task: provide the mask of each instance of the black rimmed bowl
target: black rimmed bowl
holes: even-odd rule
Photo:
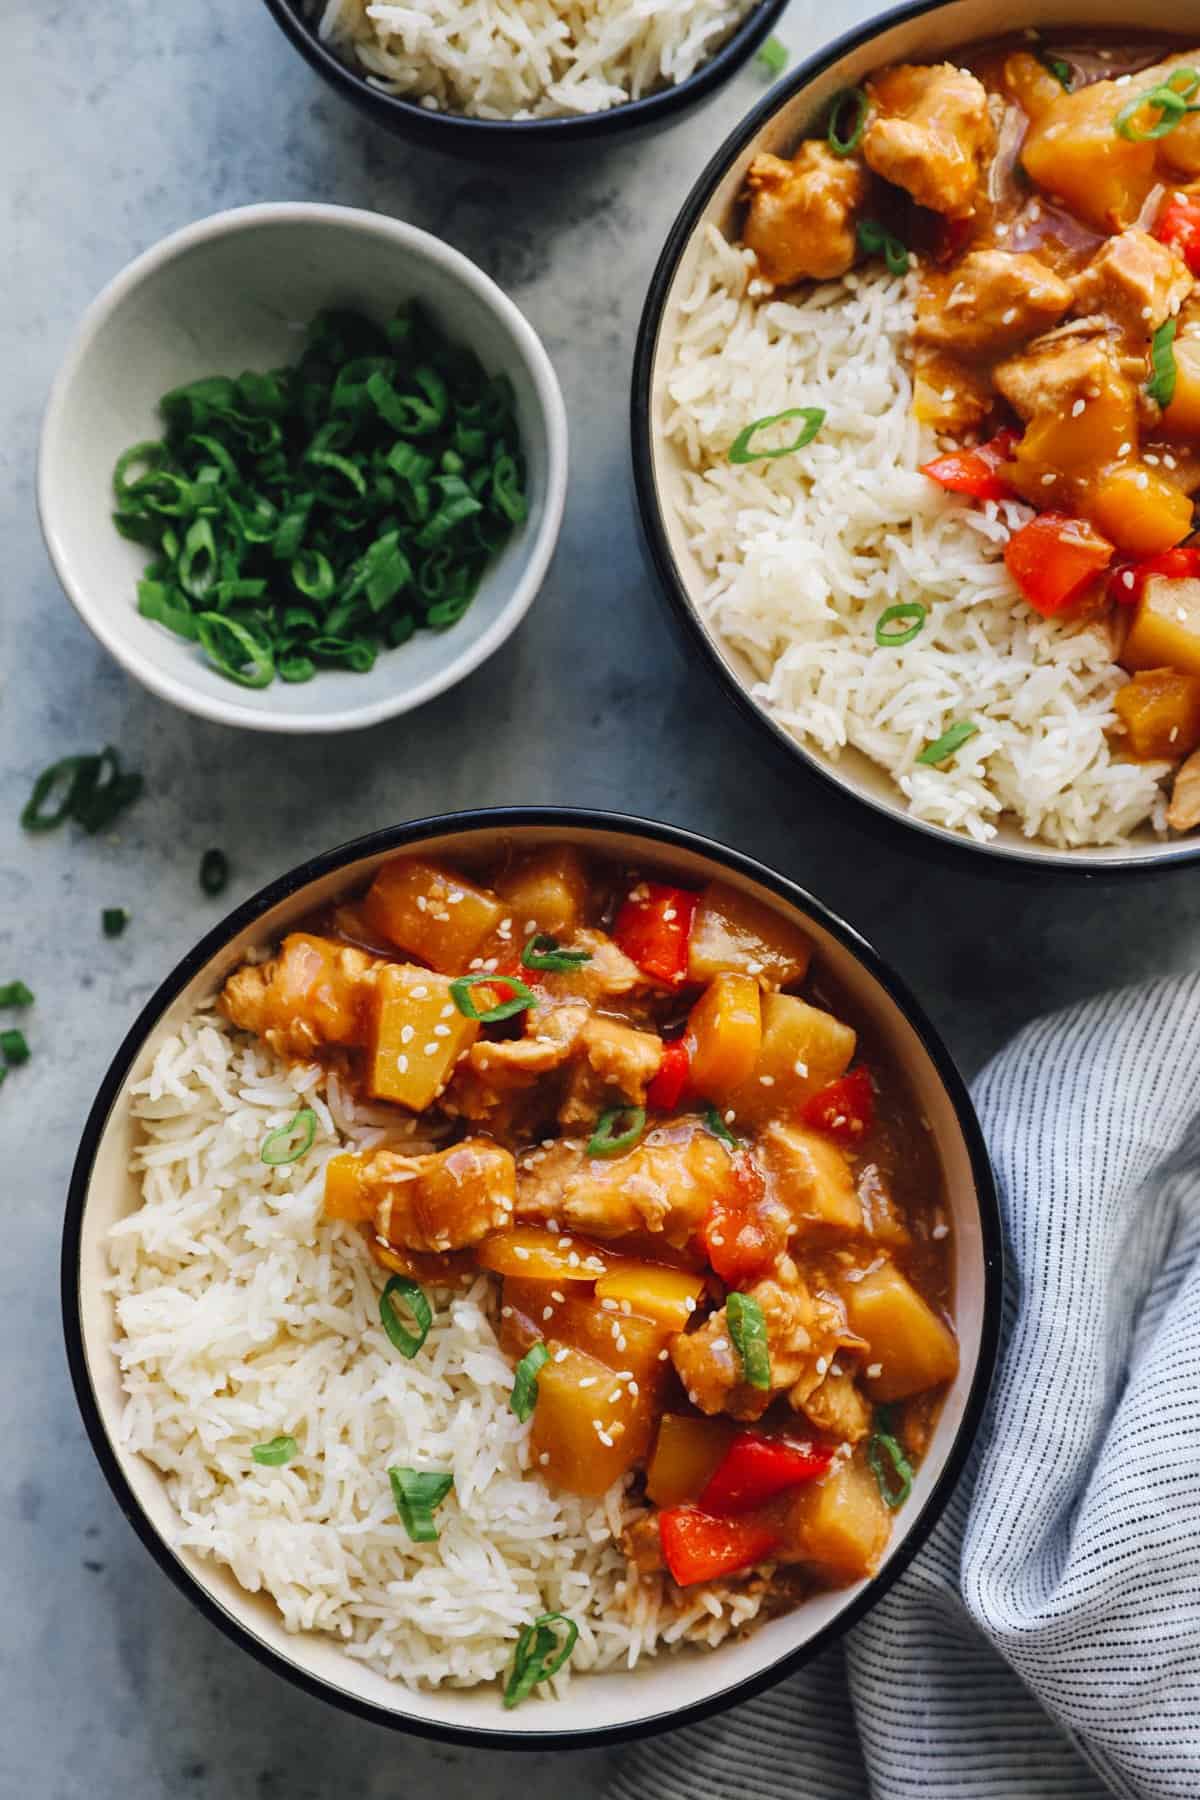
[[[1062,849],[1025,837],[1011,820],[1004,820],[988,843],[911,816],[892,777],[858,750],[846,747],[838,760],[795,738],[753,692],[755,678],[749,663],[716,633],[699,604],[711,581],[690,547],[679,507],[685,463],[665,437],[666,387],[683,300],[690,287],[705,228],[711,224],[736,237],[747,166],[762,151],[785,156],[817,125],[837,90],[857,85],[872,71],[893,62],[944,60],[972,41],[1035,29],[1130,32],[1129,9],[1117,0],[1018,0],[1000,16],[988,0],[921,0],[883,12],[832,43],[782,79],[723,144],[698,180],[671,230],[651,282],[639,330],[632,389],[631,420],[633,459],[640,513],[653,564],[684,633],[758,732],[795,766],[796,759],[896,827],[923,834],[930,849],[973,852],[1017,873],[1020,865],[1093,876],[1176,867],[1200,859],[1200,833],[1168,842],[1144,826],[1123,845]],[[1186,33],[1192,17],[1180,0],[1147,0],[1137,14],[1137,33]]]
[[[982,1414],[996,1349],[1001,1293],[1001,1234],[996,1194],[982,1137],[964,1085],[938,1036],[911,995],[864,940],[803,890],[743,855],[673,827],[618,815],[537,807],[449,815],[383,830],[306,862],[247,901],[202,940],[164,981],[121,1045],[88,1118],[72,1176],[63,1241],[62,1294],[66,1343],[75,1389],[92,1445],[119,1505],[156,1561],[190,1600],[231,1639],[306,1690],[368,1719],[428,1736],[465,1743],[514,1747],[579,1746],[661,1730],[710,1714],[771,1685],[797,1668],[859,1618],[905,1567],[933,1527],[963,1466]],[[474,858],[565,839],[598,856],[650,866],[691,884],[717,877],[753,894],[807,930],[821,966],[906,1073],[936,1145],[953,1226],[955,1310],[962,1362],[908,1503],[897,1516],[890,1550],[876,1578],[814,1599],[716,1649],[663,1654],[634,1670],[578,1677],[564,1696],[504,1712],[495,1689],[422,1692],[388,1680],[347,1655],[331,1637],[289,1634],[269,1598],[242,1590],[230,1570],[175,1543],[177,1522],[160,1473],[121,1442],[123,1395],[114,1349],[115,1321],[107,1280],[106,1244],[112,1227],[137,1206],[136,1184],[128,1169],[135,1135],[129,1090],[145,1074],[160,1044],[254,947],[268,945],[332,896],[365,883],[383,860],[401,853]]]
[[[686,80],[600,112],[531,119],[482,119],[455,112],[435,110],[383,90],[340,56],[319,34],[317,18],[301,0],[265,0],[267,7],[291,43],[331,88],[388,131],[417,143],[456,155],[486,158],[507,154],[556,152],[575,144],[651,131],[674,122],[717,92],[749,59],[772,30],[788,0],[759,0],[713,54]]]

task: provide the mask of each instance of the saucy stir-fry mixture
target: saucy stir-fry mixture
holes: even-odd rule
[[[790,161],[760,154],[749,167],[743,243],[757,258],[757,294],[844,275],[863,257],[883,256],[897,274],[919,257],[919,288],[912,356],[915,413],[944,438],[943,451],[923,472],[946,489],[987,501],[1019,499],[1037,510],[1006,544],[1005,560],[1025,600],[1043,616],[1111,616],[1116,659],[1130,675],[1115,701],[1121,745],[1128,757],[1177,765],[1167,823],[1181,831],[1200,823],[1200,546],[1191,542],[1200,472],[1200,51],[1145,43],[1019,40],[968,48],[960,62],[887,67],[831,103],[824,136],[804,140]]]
[[[362,1224],[365,1247],[391,1274],[381,1302],[390,1338],[404,1356],[418,1356],[433,1313],[427,1292],[490,1270],[497,1280],[499,1341],[514,1363],[511,1410],[530,1421],[530,1466],[554,1486],[595,1497],[634,1472],[651,1507],[625,1546],[639,1568],[665,1569],[682,1586],[786,1564],[778,1583],[848,1583],[875,1571],[959,1358],[948,1316],[947,1238],[937,1161],[900,1071],[828,1005],[803,932],[757,900],[717,882],[696,891],[636,871],[586,862],[574,847],[553,845],[471,874],[409,856],[383,865],[367,891],[286,937],[271,960],[237,969],[220,996],[226,1016],[288,1058],[323,1060],[370,1097],[423,1117],[438,1148],[417,1156],[389,1149],[337,1154],[326,1167],[326,1215]]]

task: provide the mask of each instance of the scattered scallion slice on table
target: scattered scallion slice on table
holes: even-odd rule
[[[770,36],[757,51],[757,60],[771,78],[776,78],[786,68],[790,58],[790,54],[785,45],[776,36]]]
[[[210,897],[215,897],[221,893],[227,885],[229,877],[229,864],[224,852],[217,848],[210,848],[203,853],[199,869],[199,884],[204,893]]]
[[[880,615],[875,627],[875,641],[880,648],[899,648],[911,642],[923,631],[927,616],[927,610],[923,604],[916,601],[891,605]],[[900,630],[888,630],[893,625],[898,625]]]
[[[969,721],[958,721],[949,727],[946,732],[923,750],[915,760],[920,764],[933,767],[943,763],[979,731],[978,725]]]
[[[525,1423],[534,1411],[538,1396],[538,1374],[549,1358],[549,1351],[544,1343],[538,1342],[530,1348],[516,1365],[509,1403],[510,1409],[520,1422]]]
[[[555,937],[546,933],[535,933],[526,942],[521,959],[523,966],[532,971],[565,972],[575,970],[592,960],[592,952],[585,950],[563,949]]]
[[[290,1121],[274,1130],[264,1139],[260,1152],[260,1161],[269,1166],[280,1166],[295,1162],[311,1148],[316,1132],[317,1116],[314,1110],[306,1107],[299,1110]]]
[[[595,1130],[586,1147],[586,1154],[590,1157],[605,1158],[615,1156],[633,1147],[644,1133],[646,1122],[646,1109],[639,1106],[626,1106],[605,1111],[598,1118]]]
[[[511,1709],[525,1699],[537,1685],[549,1679],[564,1666],[575,1646],[579,1633],[578,1623],[560,1612],[553,1612],[541,1616],[523,1629],[518,1639],[503,1698],[504,1708]],[[565,1628],[560,1642],[558,1626]]]
[[[857,149],[865,130],[870,108],[870,100],[864,89],[857,87],[841,89],[832,99],[828,115],[826,135],[830,149],[839,156],[847,157]]]
[[[1175,393],[1177,374],[1174,346],[1178,325],[1178,318],[1172,317],[1163,322],[1155,331],[1151,343],[1150,359],[1152,373],[1145,390],[1148,396],[1164,409],[1170,405]]]
[[[743,1378],[746,1384],[761,1391],[769,1391],[771,1375],[769,1348],[765,1319],[761,1306],[752,1296],[739,1292],[729,1294],[725,1304],[731,1340],[741,1362]]]
[[[28,1007],[34,1003],[34,994],[22,980],[18,979],[0,986],[0,1008]]]
[[[106,938],[117,938],[123,934],[129,922],[130,913],[122,907],[104,908],[101,915],[103,932]]]
[[[780,458],[806,447],[817,435],[826,417],[825,409],[812,407],[798,407],[761,418],[746,426],[738,436],[728,452],[729,463],[744,464]],[[793,442],[774,449],[751,449],[752,440],[761,430],[794,418],[802,418],[804,423],[798,435]]]
[[[263,1466],[273,1467],[285,1465],[296,1455],[298,1448],[296,1438],[286,1435],[279,1435],[273,1439],[253,1447],[251,1453],[254,1462]]]
[[[16,1066],[26,1063],[30,1057],[29,1047],[23,1033],[19,1029],[11,1028],[0,1031],[0,1049],[8,1066]]]
[[[408,1360],[412,1360],[422,1348],[432,1324],[432,1307],[422,1287],[416,1281],[404,1276],[392,1276],[380,1295],[379,1306],[381,1321],[392,1345]],[[405,1307],[415,1326],[411,1332],[401,1320],[398,1310],[400,1303]]]
[[[498,1022],[527,1010],[536,1004],[536,997],[527,985],[516,977],[482,973],[457,978],[450,985],[451,998],[460,1013],[468,1019],[482,1023]],[[493,1004],[481,1010],[475,1004],[474,991],[479,988],[495,991],[498,997]]]
[[[413,1542],[433,1542],[439,1537],[439,1533],[433,1510],[447,1497],[453,1486],[453,1475],[447,1472],[421,1471],[403,1467],[388,1467],[388,1472],[396,1510]]]
[[[908,1497],[911,1491],[914,1473],[911,1465],[892,1429],[890,1411],[881,1407],[876,1413],[874,1429],[866,1447],[867,1458],[877,1481],[881,1496],[890,1510],[897,1510]]]
[[[91,836],[109,825],[142,795],[144,784],[141,774],[123,769],[118,751],[107,745],[100,753],[67,757],[45,769],[38,777],[19,821],[25,830],[39,834],[58,828],[70,818]]]

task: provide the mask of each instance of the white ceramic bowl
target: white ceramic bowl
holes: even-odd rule
[[[776,744],[856,799],[929,842],[1003,860],[1092,874],[1178,865],[1200,858],[1200,836],[1165,841],[1143,826],[1127,845],[1063,850],[1028,838],[1008,819],[988,844],[913,817],[892,777],[860,751],[848,747],[837,760],[792,734],[752,693],[756,677],[743,655],[719,638],[698,603],[711,583],[689,543],[679,510],[686,467],[680,451],[663,435],[668,408],[665,386],[681,317],[680,306],[691,287],[706,225],[736,233],[748,164],[763,151],[787,156],[820,119],[837,90],[859,85],[870,72],[890,63],[940,61],[972,41],[1031,28],[1129,32],[1133,14],[1122,0],[1015,0],[1001,12],[988,0],[917,0],[879,15],[831,43],[781,80],[716,153],[692,190],[671,231],[652,280],[639,331],[632,397],[633,454],[640,509],[649,546],[665,590],[685,630],[736,702]],[[1181,0],[1144,0],[1136,12],[1137,32],[1184,33],[1192,28]]]
[[[556,374],[536,333],[499,287],[461,253],[411,225],[365,211],[305,203],[275,203],[222,212],[174,233],[136,259],[105,288],[85,313],[53,386],[43,425],[37,494],[45,539],[62,585],[87,626],[128,671],[159,696],[198,715],[231,725],[285,732],[330,732],[366,726],[417,707],[465,677],[500,646],[523,617],[543,582],[561,525],[568,465],[566,412]],[[111,522],[113,464],[125,447],[162,434],[157,399],[174,386],[208,374],[270,369],[294,358],[304,329],[320,308],[352,306],[383,322],[408,297],[422,300],[451,337],[472,346],[488,370],[511,378],[528,475],[529,515],[485,573],[478,594],[462,620],[445,632],[420,632],[405,646],[381,653],[369,675],[323,668],[309,683],[244,690],[215,671],[196,647],[137,613],[135,587],[148,553],[120,536]]]
[[[614,815],[534,808],[451,815],[380,832],[304,864],[243,905],[204,939],[167,978],[121,1045],[92,1109],[75,1164],[64,1229],[62,1280],[65,1336],[76,1392],[96,1455],[124,1512],[158,1562],[192,1601],[236,1642],[313,1693],[382,1723],[458,1742],[564,1747],[664,1729],[713,1712],[775,1682],[812,1656],[865,1611],[908,1562],[935,1522],[964,1463],[980,1418],[995,1354],[1001,1299],[1001,1236],[997,1201],[982,1137],[964,1086],[936,1033],[911,996],[862,939],[802,890],[742,855],[671,827]],[[113,1348],[114,1322],[105,1246],[112,1226],[139,1204],[129,1165],[134,1130],[129,1089],[144,1076],[164,1038],[217,989],[250,948],[268,945],[334,895],[363,886],[385,859],[407,851],[441,858],[494,856],[508,844],[526,848],[550,840],[575,842],[597,856],[648,865],[695,886],[716,876],[759,898],[803,927],[813,941],[816,961],[890,1054],[904,1067],[937,1149],[953,1224],[955,1315],[962,1360],[909,1500],[897,1515],[890,1550],[877,1577],[812,1599],[715,1650],[661,1655],[633,1671],[578,1677],[562,1699],[539,1700],[505,1713],[495,1689],[419,1691],[388,1680],[349,1656],[329,1637],[289,1634],[270,1599],[243,1591],[229,1569],[176,1544],[178,1522],[159,1472],[122,1443],[123,1394]]]

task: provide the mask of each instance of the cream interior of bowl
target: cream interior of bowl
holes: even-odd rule
[[[107,1284],[106,1238],[113,1223],[138,1205],[137,1188],[128,1171],[133,1134],[128,1087],[145,1074],[164,1038],[217,988],[250,946],[268,945],[324,899],[365,883],[387,853],[347,865],[297,893],[230,941],[176,998],[142,1045],[109,1114],[95,1159],[82,1222],[79,1291],[80,1322],[89,1379],[111,1448],[145,1516],[191,1577],[248,1635],[331,1688],[396,1715],[462,1729],[503,1730],[513,1734],[626,1727],[717,1696],[802,1647],[860,1593],[862,1584],[812,1600],[717,1650],[662,1654],[630,1672],[579,1677],[562,1700],[539,1701],[505,1714],[494,1690],[412,1692],[346,1657],[332,1638],[288,1633],[269,1598],[244,1592],[226,1567],[173,1545],[176,1520],[161,1476],[146,1460],[123,1449],[119,1431],[123,1397],[113,1345],[114,1315]],[[501,835],[524,846],[552,839],[578,842],[597,855],[656,865],[698,884],[717,872],[800,920],[814,941],[817,956],[877,1029],[894,1057],[906,1069],[939,1151],[953,1223],[954,1277],[961,1366],[909,1502],[896,1519],[890,1554],[894,1554],[919,1517],[962,1425],[984,1331],[986,1264],[979,1203],[970,1157],[951,1102],[921,1039],[893,1000],[854,955],[816,922],[750,881],[703,858],[621,832],[585,828],[523,827]],[[419,852],[449,858],[499,846],[495,834],[477,831],[424,840]]]
[[[1087,30],[1100,28],[1181,33],[1189,27],[1179,0],[1147,0],[1134,19],[1120,0],[1063,0],[1051,8],[1041,0],[1017,0],[1001,14],[986,0],[954,0],[918,16],[893,25],[833,62],[801,90],[784,100],[716,181],[680,259],[662,307],[651,377],[650,447],[653,479],[664,531],[679,580],[694,615],[731,679],[749,694],[755,678],[748,662],[716,635],[696,603],[711,581],[688,544],[680,508],[685,455],[665,439],[666,381],[672,364],[679,305],[691,287],[706,223],[736,236],[746,170],[755,155],[765,152],[788,156],[800,138],[810,133],[832,95],[841,88],[856,85],[873,70],[892,62],[942,60],[972,40],[1036,27]],[[996,838],[984,847],[959,834],[912,817],[892,777],[858,750],[846,747],[836,761],[808,742],[799,743],[756,702],[761,716],[786,740],[845,789],[905,823],[938,838],[971,843],[973,848],[1059,865],[1118,866],[1150,860],[1164,862],[1194,854],[1194,839],[1165,842],[1145,827],[1127,845],[1064,851],[1028,838],[1010,820],[1000,824]]]
[[[538,338],[510,300],[468,259],[424,232],[395,220],[348,208],[289,204],[247,208],[203,222],[153,250],[118,277],[87,314],[51,394],[43,436],[38,486],[43,528],[63,584],[88,626],[129,670],[166,699],[226,722],[276,730],[331,730],[369,724],[428,699],[468,672],[503,641],[538,591],[557,536],[565,492],[567,427],[557,380]],[[399,649],[381,652],[370,674],[323,668],[312,682],[245,690],[218,673],[194,646],[136,612],[136,588],[149,554],[117,534],[112,522],[112,468],[124,448],[163,434],[157,400],[171,388],[206,375],[276,368],[297,359],[308,323],[322,308],[346,306],[386,323],[400,302],[421,301],[451,338],[474,348],[489,374],[507,374],[515,388],[517,421],[527,467],[528,516],[489,566],[470,609],[445,632],[421,632]]]

